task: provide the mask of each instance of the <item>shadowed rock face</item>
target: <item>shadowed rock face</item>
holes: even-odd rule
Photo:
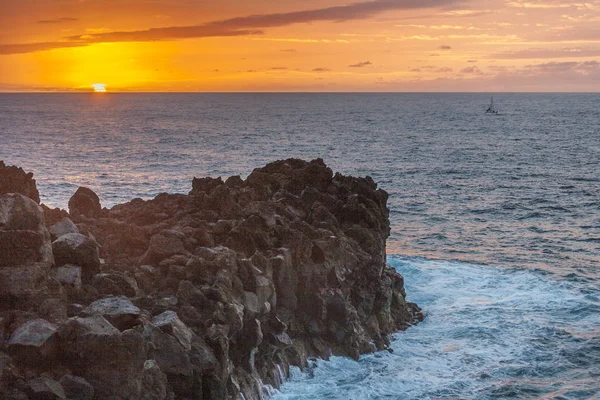
[[[0,194],[14,193],[18,193],[28,197],[39,204],[40,200],[39,193],[36,186],[36,182],[33,178],[33,173],[27,173],[21,168],[14,166],[6,166],[4,162],[0,160]]]
[[[385,241],[390,233],[386,195],[371,179],[335,175],[321,160],[307,161],[293,159],[278,161],[253,171],[245,181],[239,177],[194,179],[189,195],[162,194],[149,201],[136,200],[103,211],[95,194],[80,189],[69,204],[78,229],[52,229],[57,238],[54,245],[59,264],[69,264],[54,270],[19,304],[0,313],[0,327],[6,338],[31,326],[52,326],[51,342],[57,352],[47,354],[42,369],[23,364],[19,358],[1,358],[15,375],[53,377],[51,381],[33,382],[60,396],[60,382],[64,382],[66,391],[92,392],[101,398],[154,399],[236,399],[242,393],[245,399],[258,399],[264,382],[277,387],[292,364],[304,368],[309,356],[328,358],[332,353],[358,358],[360,354],[388,348],[390,334],[423,318],[417,306],[405,301],[403,277],[386,265]],[[96,253],[79,258],[75,254],[85,241]],[[27,388],[4,383],[0,380],[0,388],[26,394]],[[70,279],[70,272],[85,272],[84,279]],[[48,313],[49,305],[68,312]],[[57,209],[53,224],[65,215]],[[39,318],[51,314],[51,323]]]

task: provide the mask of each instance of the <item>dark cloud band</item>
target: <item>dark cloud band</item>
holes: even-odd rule
[[[366,19],[380,13],[395,10],[428,8],[458,3],[463,0],[375,0],[353,3],[348,5],[294,12],[254,15],[211,22],[201,25],[194,26],[155,28],[144,30],[125,32],[112,32],[89,35],[79,35],[66,37],[64,41],[24,44],[10,44],[0,45],[0,54],[12,54],[32,52],[60,48],[83,46],[94,43],[109,42],[155,41],[224,36],[237,36],[262,34],[261,28],[280,27],[300,23],[306,23],[324,21],[342,21]]]

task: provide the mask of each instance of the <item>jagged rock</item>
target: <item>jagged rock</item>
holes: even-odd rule
[[[64,300],[56,298],[51,298],[43,301],[38,310],[38,314],[52,323],[57,324],[61,323],[67,319],[67,306]]]
[[[20,194],[2,194],[0,198],[0,250],[0,269],[17,267],[33,263],[40,263],[49,267],[54,262],[50,240],[50,236],[44,225],[44,214],[40,207],[32,200]]]
[[[92,385],[84,379],[84,378],[67,374],[62,377],[59,382],[62,386],[66,397],[70,400],[92,400],[94,396],[94,389]]]
[[[83,187],[79,187],[75,193],[68,202],[69,212],[73,217],[79,217],[83,215],[89,218],[94,218],[102,215],[102,209],[99,198],[91,189]]]
[[[44,213],[46,226],[51,226],[57,223],[64,218],[69,218],[68,212],[59,208],[51,208],[45,205],[46,204],[41,204],[42,209]]]
[[[10,193],[19,193],[31,199],[39,205],[40,201],[39,193],[36,186],[36,182],[33,178],[33,173],[27,173],[21,168],[14,166],[6,166],[4,162],[0,160],[0,195]]]
[[[166,375],[161,370],[155,360],[147,360],[144,364],[142,383],[142,393],[141,400],[170,400],[174,398],[174,396],[172,392]]]
[[[81,267],[69,264],[67,264],[60,267],[51,270],[51,276],[58,280],[61,284],[70,286],[76,289],[80,289],[82,284],[82,269]]]
[[[69,218],[65,217],[60,220],[52,225],[47,229],[51,235],[53,241],[60,237],[67,234],[72,233],[80,233],[77,227]]]
[[[30,400],[52,400],[67,399],[61,384],[51,379],[44,377],[40,377],[28,381],[26,385],[26,392]]]
[[[93,315],[97,314],[102,316],[118,329],[122,331],[130,328],[140,323],[139,318],[142,311],[137,307],[126,297],[110,297],[95,301],[83,310],[83,313],[87,315]]]
[[[139,398],[141,389],[141,382],[144,363],[147,358],[147,348],[141,335],[132,329],[121,332],[100,315],[93,315],[85,318],[76,317],[71,318],[58,329],[58,336],[60,341],[62,360],[76,375],[85,378],[94,388],[96,398],[107,399],[114,395],[118,398]]]
[[[187,253],[181,239],[174,236],[167,236],[163,233],[152,236],[148,249],[139,262],[139,265],[157,265],[162,261],[174,255],[178,254]]]
[[[150,356],[156,361],[160,368],[167,376],[172,375],[179,375],[187,377],[192,377],[192,367],[188,353],[178,340],[173,336],[164,332],[157,327],[146,327],[145,337],[153,346]]]
[[[92,279],[92,284],[99,292],[102,296],[118,296],[135,297],[140,292],[136,281],[132,278],[125,275],[125,274],[113,272],[114,273],[104,273],[98,274]]]
[[[166,311],[153,318],[152,322],[164,332],[169,334],[175,337],[183,347],[187,351],[191,350],[191,344],[193,336],[193,332],[180,320],[174,311]]]
[[[52,248],[54,253],[56,265],[61,266],[68,264],[76,265],[82,267],[82,279],[88,281],[92,279],[94,275],[100,272],[100,261],[98,247],[97,243],[88,237],[78,233],[70,233],[60,237],[52,243]]]
[[[333,173],[321,160],[305,161],[290,158],[254,170],[246,179],[195,179],[189,195],[163,193],[148,201],[138,199],[103,211],[94,192],[81,188],[70,201],[71,217],[83,235],[77,236],[63,211],[44,209],[56,238],[57,268],[38,275],[33,284],[28,269],[33,261],[26,259],[23,265],[0,267],[29,285],[23,296],[11,296],[1,303],[0,337],[42,317],[61,324],[40,349],[48,349],[34,359],[40,364],[26,363],[16,350],[20,346],[6,345],[13,357],[0,366],[0,390],[17,399],[23,398],[25,381],[40,374],[57,377],[69,373],[83,378],[95,389],[94,398],[115,400],[134,399],[207,399],[260,398],[261,382],[279,386],[292,365],[306,367],[308,357],[328,358],[333,354],[353,357],[389,346],[389,335],[423,318],[418,306],[406,301],[403,278],[386,264],[385,240],[390,233],[386,195],[371,178],[355,178]],[[69,251],[78,249],[78,242],[86,242],[86,257],[78,259],[57,245],[67,240]],[[28,229],[43,235],[39,217]],[[76,380],[64,378],[65,389]],[[21,207],[16,214],[27,214],[28,207]],[[82,389],[82,399],[92,395]],[[100,273],[100,255],[105,262]]]
[[[15,330],[8,341],[8,351],[26,362],[32,362],[39,361],[40,358],[46,358],[54,354],[56,350],[55,341],[58,326],[43,319],[35,319],[26,322]]]

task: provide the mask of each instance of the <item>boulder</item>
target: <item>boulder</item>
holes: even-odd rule
[[[20,326],[13,332],[8,341],[8,351],[26,362],[36,362],[41,358],[45,358],[53,355],[56,349],[56,341],[57,325],[51,323],[43,319],[35,319],[26,322]]]
[[[100,273],[93,277],[92,284],[102,296],[120,296],[133,297],[137,296],[139,289],[136,280],[122,273],[114,272],[109,273]]]
[[[91,189],[84,187],[79,187],[75,193],[68,202],[69,212],[73,217],[85,216],[89,218],[96,218],[102,216],[102,207],[98,196]]]
[[[82,269],[81,267],[69,264],[67,264],[60,267],[51,270],[50,276],[51,276],[61,283],[63,285],[67,285],[76,289],[81,289],[82,283]]]
[[[163,373],[155,360],[145,360],[142,381],[142,391],[141,400],[170,400],[174,398],[174,396],[172,392],[166,375]]]
[[[38,310],[38,314],[45,319],[55,324],[59,324],[67,319],[67,306],[66,302],[62,299],[56,298],[50,298],[43,301]]]
[[[70,233],[60,237],[52,243],[52,248],[54,253],[56,265],[61,266],[68,264],[76,265],[82,267],[82,279],[85,281],[90,281],[94,275],[100,272],[100,263],[98,245],[96,242],[88,237],[78,233]]]
[[[64,390],[60,383],[46,377],[40,377],[28,381],[26,385],[25,390],[30,400],[63,400],[67,399]]]
[[[166,311],[153,318],[153,323],[164,332],[169,334],[175,337],[183,347],[187,351],[191,350],[191,344],[193,336],[193,332],[180,320],[174,311]]]
[[[120,297],[111,297],[98,300],[92,303],[82,311],[83,314],[88,315],[93,315],[97,314],[102,316],[114,326],[122,331],[130,328],[140,323],[139,318],[141,314],[141,310],[136,306],[127,298],[122,296]]]
[[[157,265],[162,261],[172,256],[179,254],[187,254],[183,242],[180,238],[173,236],[168,236],[164,234],[159,234],[152,236],[149,246],[146,252],[139,261],[139,265]]]
[[[45,264],[48,268],[54,262],[49,234],[44,224],[44,215],[42,209],[32,200],[20,194],[2,194],[0,198],[0,250],[0,269],[38,263]]]
[[[21,168],[14,166],[6,166],[4,162],[0,160],[0,195],[10,193],[19,193],[31,199],[39,205],[40,201],[39,193],[36,186],[36,182],[33,178],[33,173],[27,173]]]
[[[59,382],[62,386],[66,397],[70,400],[93,400],[94,396],[94,389],[91,384],[84,379],[84,378],[67,374],[62,377]]]
[[[50,233],[53,241],[60,237],[67,234],[72,233],[80,233],[77,227],[69,218],[65,217],[48,228],[49,233]]]
[[[162,331],[159,327],[147,326],[144,335],[147,341],[153,344],[149,356],[155,360],[163,373],[170,375],[176,375],[188,377],[192,377],[192,367],[188,352],[175,337]]]
[[[120,332],[99,314],[83,318],[77,317],[71,318],[59,328],[58,335],[60,342],[62,363],[76,375],[84,378],[94,387],[95,398],[102,399],[116,398],[121,399],[138,399],[141,393],[141,385],[144,362],[147,358],[147,348],[141,335],[133,330],[127,330]]]

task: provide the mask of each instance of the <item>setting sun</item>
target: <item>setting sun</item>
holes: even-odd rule
[[[105,84],[94,84],[90,85],[93,87],[95,93],[105,93],[107,92]]]

